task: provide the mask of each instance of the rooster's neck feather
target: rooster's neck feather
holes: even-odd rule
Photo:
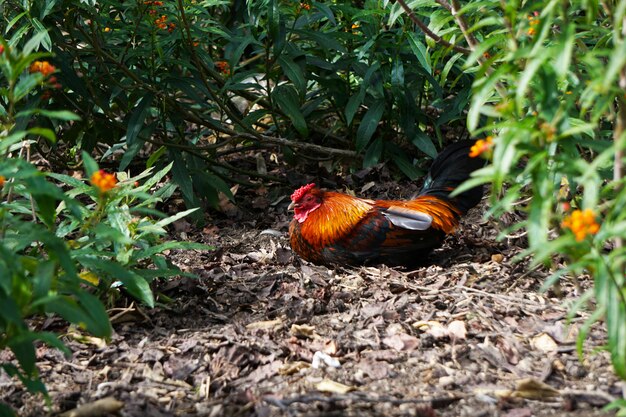
[[[316,247],[322,247],[334,244],[349,235],[354,229],[363,219],[372,208],[372,202],[339,193],[329,192],[325,192],[321,205],[317,209],[310,213],[306,221],[301,224],[301,232],[303,237],[312,245]]]

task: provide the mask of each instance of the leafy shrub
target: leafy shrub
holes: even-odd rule
[[[64,129],[60,139],[66,144],[91,152],[102,143],[126,150],[118,168],[124,170],[146,149],[150,154],[149,164],[162,159],[174,162],[172,174],[189,208],[200,205],[199,196],[216,206],[219,191],[232,198],[229,187],[232,181],[249,183],[249,177],[278,179],[255,171],[253,159],[235,167],[233,157],[280,146],[284,157],[291,162],[314,155],[362,158],[366,167],[388,159],[412,179],[420,174],[415,164],[420,157],[436,155],[435,138],[442,141],[441,128],[456,122],[461,125],[473,78],[461,71],[460,53],[440,48],[429,50],[428,40],[389,5],[368,1],[362,7],[349,2],[282,2],[271,0],[246,3],[209,0],[198,2],[122,2],[107,0],[94,3],[75,0],[44,5],[14,2],[5,14],[15,44],[28,33],[37,34],[41,48],[54,52],[54,63],[60,70],[58,77],[64,89],[51,95],[50,106],[71,109],[82,118]]]
[[[111,288],[114,281],[119,281],[128,293],[150,307],[156,303],[149,285],[154,278],[183,274],[160,254],[165,250],[180,248],[208,249],[205,245],[182,242],[164,242],[165,225],[189,214],[190,210],[166,217],[154,209],[155,204],[171,195],[175,188],[171,183],[154,190],[171,168],[171,164],[156,172],[152,168],[132,178],[120,173],[116,176],[99,170],[97,163],[87,154],[83,153],[83,161],[90,184],[81,179],[61,174],[43,172],[30,161],[31,147],[39,136],[54,142],[56,135],[52,129],[36,127],[35,121],[45,117],[64,122],[77,121],[77,117],[68,111],[50,111],[38,108],[32,98],[54,83],[54,66],[44,59],[46,55],[31,52],[38,38],[32,38],[20,52],[0,38],[0,85],[8,86],[0,89],[0,168],[0,350],[10,348],[19,366],[3,362],[0,367],[11,376],[18,377],[30,391],[45,393],[45,388],[38,376],[34,342],[40,340],[69,353],[54,333],[33,331],[26,320],[42,314],[57,314],[83,329],[99,337],[109,337],[111,329],[105,307],[101,301],[118,291]],[[0,413],[10,415],[10,410],[0,403]]]
[[[492,162],[468,184],[492,183],[491,214],[497,216],[505,212],[524,211],[528,217],[512,229],[526,228],[530,249],[519,257],[533,254],[533,266],[542,263],[553,266],[555,273],[543,286],[547,289],[563,277],[588,273],[594,277],[594,289],[582,297],[572,310],[573,315],[594,295],[597,304],[595,311],[580,334],[579,352],[590,325],[604,317],[609,335],[608,346],[616,373],[626,379],[626,300],[624,296],[624,239],[626,235],[624,160],[626,113],[626,57],[623,30],[624,7],[598,9],[595,2],[574,2],[566,4],[556,1],[533,2],[523,6],[514,2],[487,1],[467,4],[462,13],[479,42],[465,65],[485,55],[473,88],[468,124],[473,133],[479,137],[490,136],[488,141],[477,144]]]

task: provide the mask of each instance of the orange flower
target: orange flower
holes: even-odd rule
[[[99,170],[91,176],[90,180],[93,185],[98,188],[101,193],[105,193],[109,191],[115,187],[117,183],[117,180],[114,174],[108,173],[103,170]]]
[[[162,15],[161,17],[156,19],[155,21],[155,25],[160,29],[167,29],[168,26],[166,22],[167,21],[167,17],[166,15]]]
[[[533,14],[528,16],[528,19],[530,27],[527,32],[528,35],[532,37],[532,36],[536,34],[536,26],[538,26],[540,22],[539,17],[538,19],[539,13],[535,11]]]
[[[229,74],[230,72],[230,67],[227,61],[217,61],[216,63],[215,61],[215,66],[218,70],[220,72],[224,74]]]
[[[168,26],[168,32],[170,32],[170,33],[174,31],[176,27],[176,24],[174,23],[170,23]]]
[[[5,49],[6,48],[2,45],[0,45],[0,55],[2,55]]]
[[[482,139],[477,140],[474,145],[470,149],[469,155],[472,159],[485,153],[489,153],[493,145],[493,139],[491,136],[487,136],[484,140]]]
[[[565,217],[560,226],[565,229],[569,229],[574,233],[576,241],[581,242],[589,235],[593,235],[598,233],[600,226],[596,221],[596,215],[592,209],[585,209],[584,211],[578,210],[573,211],[571,215]]]
[[[35,61],[31,64],[29,69],[30,73],[40,72],[45,78],[56,71],[56,68],[47,61]]]
[[[0,188],[2,188],[3,187],[6,180],[6,178],[4,176],[0,175]]]
[[[299,12],[303,10],[307,10],[307,11],[311,9],[311,5],[307,3],[303,2],[302,1],[299,5],[298,12]]]

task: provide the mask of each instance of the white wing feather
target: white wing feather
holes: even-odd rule
[[[431,216],[425,213],[401,207],[394,206],[389,208],[383,212],[384,216],[395,226],[411,230],[426,230],[430,228],[433,220]]]

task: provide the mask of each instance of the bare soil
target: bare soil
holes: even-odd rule
[[[73,353],[71,359],[43,345],[38,348],[39,368],[50,393],[50,407],[41,396],[29,395],[21,384],[0,374],[0,400],[8,402],[23,416],[53,415],[111,396],[122,404],[117,416],[442,416],[454,417],[603,416],[613,414],[601,410],[612,398],[622,398],[622,382],[613,374],[607,352],[600,349],[607,340],[603,323],[593,325],[585,338],[583,358],[576,353],[576,338],[592,310],[586,305],[568,321],[569,308],[591,284],[587,277],[561,280],[560,288],[539,291],[550,270],[528,268],[528,260],[512,262],[525,246],[523,233],[497,241],[496,236],[511,219],[483,220],[484,205],[473,210],[464,220],[462,227],[418,269],[408,271],[384,266],[330,269],[305,263],[291,253],[286,233],[290,218],[286,210],[288,191],[270,193],[263,189],[243,198],[251,202],[249,212],[224,204],[225,214],[210,220],[210,225],[201,230],[179,221],[172,237],[213,244],[215,252],[173,252],[168,255],[184,270],[196,273],[200,279],[179,279],[158,283],[159,307],[150,310],[128,302],[110,311],[115,331],[108,344],[67,328],[63,338]],[[367,184],[365,195],[407,197],[412,188]],[[63,329],[64,323],[52,318],[35,326]],[[92,411],[88,415],[109,415],[103,410]]]

